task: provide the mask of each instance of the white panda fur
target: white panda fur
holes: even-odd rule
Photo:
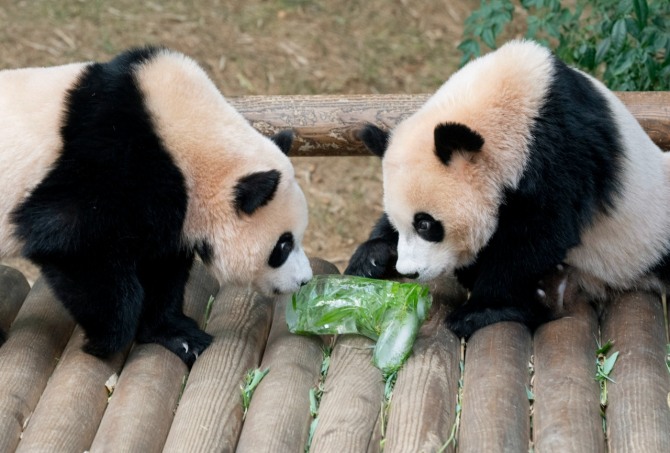
[[[312,277],[311,268],[300,243],[307,225],[307,205],[287,155],[293,135],[284,132],[270,139],[261,135],[228,103],[202,69],[190,58],[168,49],[149,47],[126,51],[107,63],[80,63],[48,68],[31,68],[0,71],[0,110],[4,118],[0,130],[0,190],[0,258],[21,253],[38,264],[58,297],[87,332],[88,342],[84,350],[102,357],[124,348],[132,339],[163,344],[190,365],[212,340],[181,309],[184,286],[196,252],[222,283],[248,284],[265,294],[291,293]]]
[[[345,273],[379,276],[388,271],[397,253],[397,273],[427,280],[453,272],[471,292],[470,300],[451,314],[448,322],[455,332],[466,337],[482,326],[502,320],[521,321],[533,327],[552,317],[547,308],[533,297],[536,282],[562,262],[570,263],[583,287],[600,298],[609,290],[659,289],[658,275],[664,275],[670,249],[670,192],[668,159],[646,134],[620,100],[597,80],[561,63],[546,48],[529,41],[513,41],[459,69],[418,111],[387,133],[369,124],[360,135],[372,151],[382,157],[385,213],[368,240],[355,252]]]

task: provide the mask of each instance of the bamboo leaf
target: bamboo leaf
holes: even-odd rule
[[[610,374],[617,360],[619,353],[620,352],[616,351],[609,357],[604,361],[603,366],[603,372],[607,377]]]

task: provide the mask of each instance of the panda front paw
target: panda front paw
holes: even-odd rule
[[[158,326],[143,326],[137,336],[137,341],[143,343],[157,343],[165,347],[179,357],[187,366],[190,370],[195,361],[212,342],[213,337],[199,328],[194,320],[183,315],[166,320]]]
[[[175,337],[167,338],[157,342],[165,347],[174,353],[186,364],[189,369],[193,366],[194,362],[211,343],[214,337],[199,329],[188,334],[180,335]]]
[[[397,258],[397,253],[394,245],[388,243],[382,240],[374,239],[362,243],[356,250],[343,274],[373,278],[388,278],[396,276],[395,265]]]
[[[501,305],[493,307],[489,304],[485,304],[471,298],[468,302],[453,310],[447,317],[447,326],[459,337],[469,338],[474,333],[481,328],[497,322],[506,321],[517,322],[533,330],[540,325],[552,319],[551,310],[546,306],[531,300],[528,304],[518,304]]]
[[[475,332],[481,328],[498,322],[507,321],[518,322],[532,328],[539,320],[543,315],[539,313],[533,314],[523,307],[513,306],[508,306],[497,308],[493,308],[467,302],[467,303],[453,310],[447,317],[447,325],[451,331],[460,338],[462,337],[467,339]]]

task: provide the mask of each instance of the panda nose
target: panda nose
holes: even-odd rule
[[[306,281],[302,281],[300,284],[301,287],[306,285],[309,281],[310,280],[304,280]]]
[[[419,273],[417,272],[413,272],[415,273],[407,274],[400,274],[402,277],[410,279],[416,279],[419,277]]]

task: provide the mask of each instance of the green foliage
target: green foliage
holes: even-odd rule
[[[606,417],[606,411],[608,403],[608,397],[607,384],[614,381],[610,376],[619,355],[618,351],[613,352],[609,357],[607,355],[613,347],[613,342],[609,339],[602,347],[598,342],[598,348],[596,351],[596,374],[595,378],[600,387],[600,400],[601,414],[603,426],[603,432],[607,434]]]
[[[514,21],[515,16],[525,16],[525,37],[539,42],[551,48],[563,61],[601,78],[610,89],[623,91],[640,90],[670,90],[670,0],[540,0],[482,0],[480,8],[476,10],[466,19],[463,40],[458,47],[463,53],[462,64],[480,55],[482,43],[491,49],[495,49],[501,36],[509,25],[522,26]]]
[[[264,370],[256,369],[249,370],[245,376],[243,383],[240,387],[241,393],[243,412],[243,419],[245,418],[254,392],[256,388],[269,371],[269,368]]]

